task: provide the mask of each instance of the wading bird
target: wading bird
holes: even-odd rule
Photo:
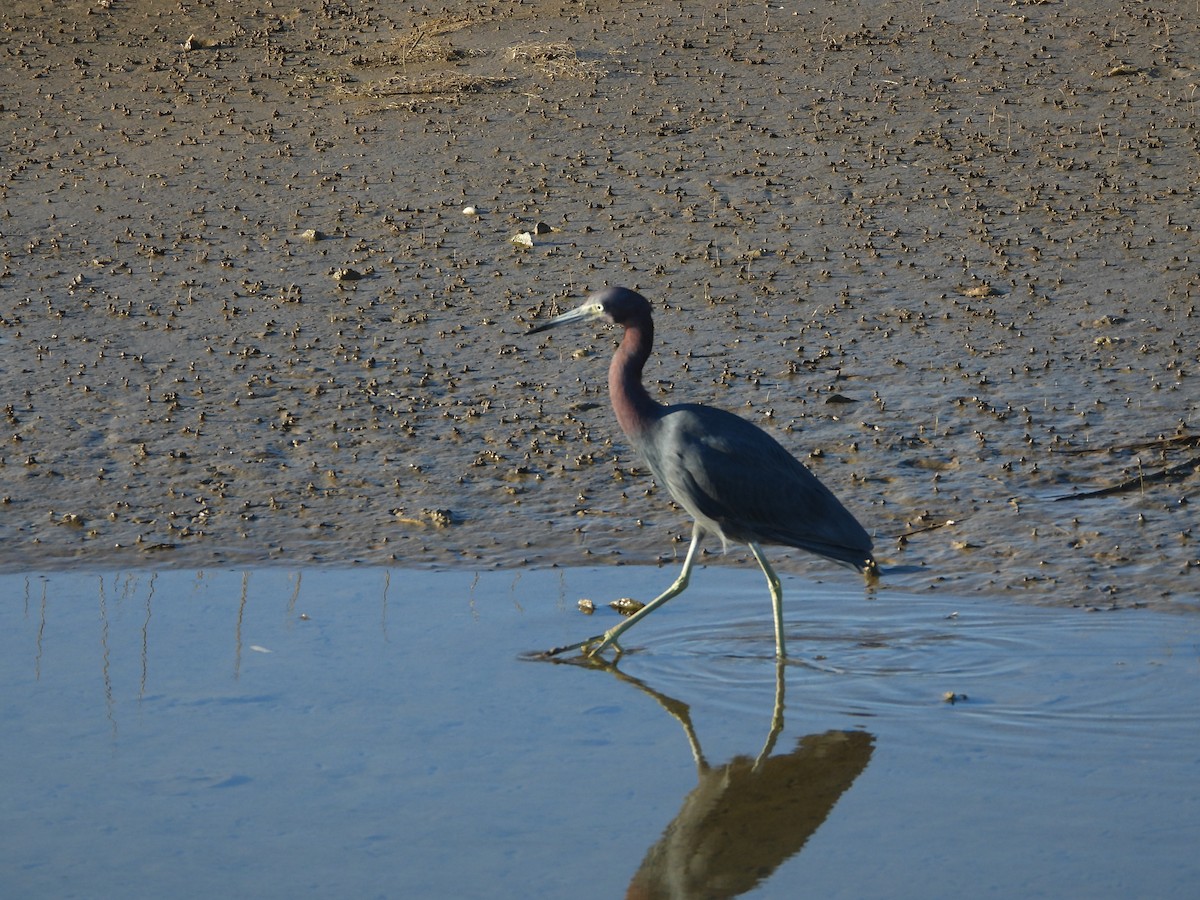
[[[777,656],[785,659],[781,582],[764,555],[761,544],[793,546],[875,576],[878,571],[867,532],[824,485],[770,435],[745,419],[723,410],[695,403],[661,405],[650,397],[641,380],[653,344],[653,322],[650,304],[640,293],[615,286],[590,295],[582,305],[530,330],[531,334],[571,323],[604,320],[625,328],[608,373],[610,400],[619,424],[656,479],[694,519],[692,539],[679,576],[663,593],[606,633],[546,652],[551,656],[578,649],[592,658],[610,646],[620,655],[619,636],[687,587],[696,554],[706,534],[720,537],[724,548],[730,541],[747,544],[766,576],[772,599]]]

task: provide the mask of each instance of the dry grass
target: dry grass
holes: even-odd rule
[[[507,55],[510,60],[529,63],[550,77],[599,78],[608,73],[598,62],[581,60],[574,48],[564,42],[518,44],[510,48]]]
[[[485,21],[478,17],[462,15],[447,15],[434,18],[421,25],[415,27],[394,42],[392,48],[370,57],[359,58],[360,65],[395,65],[404,66],[457,61],[473,54],[457,47],[444,36]]]
[[[357,65],[401,67],[403,74],[342,89],[340,93],[346,100],[362,102],[364,111],[414,109],[430,101],[457,101],[468,95],[494,90],[514,81],[515,77],[477,74],[463,71],[462,59],[490,56],[490,52],[456,47],[446,36],[485,22],[479,16],[446,15],[431,19],[414,28],[376,57],[355,59]],[[519,43],[509,48],[505,55],[508,60],[526,65],[547,78],[600,78],[607,72],[598,62],[581,60],[573,47],[565,42]]]

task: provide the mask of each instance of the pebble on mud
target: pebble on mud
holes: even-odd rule
[[[420,511],[420,516],[408,516],[403,509],[397,509],[392,511],[396,521],[407,524],[424,526],[431,525],[438,528],[446,528],[453,524],[454,520],[452,511],[448,509],[424,509]]]
[[[218,43],[214,40],[199,37],[192,33],[183,43],[181,46],[183,50],[188,51],[211,49],[218,47]]]

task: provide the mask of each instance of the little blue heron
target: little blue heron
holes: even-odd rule
[[[550,656],[578,649],[593,658],[611,644],[618,655],[622,652],[617,640],[628,629],[686,588],[697,551],[706,534],[720,537],[723,547],[730,541],[747,544],[766,576],[772,598],[777,656],[786,658],[782,613],[782,583],[766,559],[760,544],[776,544],[799,548],[856,569],[873,578],[879,572],[872,554],[872,541],[858,521],[818,479],[764,430],[736,415],[714,407],[690,403],[662,405],[651,398],[642,383],[642,373],[653,344],[653,322],[650,304],[640,293],[615,286],[590,295],[582,305],[530,330],[530,334],[571,323],[604,319],[625,329],[611,362],[608,376],[610,399],[619,424],[656,479],[694,519],[692,539],[679,576],[663,593],[606,633],[546,652]]]

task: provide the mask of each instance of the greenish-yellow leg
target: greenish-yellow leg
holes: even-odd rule
[[[757,543],[751,542],[749,546],[765,575],[770,589],[773,611],[777,650],[777,659],[786,659],[782,603],[782,588],[780,580],[767,560],[761,548]]]
[[[704,532],[698,524],[694,526],[692,540],[679,576],[665,591],[634,614],[603,634],[595,636],[574,644],[554,648],[546,652],[545,656],[552,656],[578,649],[583,651],[587,657],[595,657],[611,645],[619,657],[622,651],[617,641],[622,634],[663,604],[683,591],[688,585],[695,556]]]

